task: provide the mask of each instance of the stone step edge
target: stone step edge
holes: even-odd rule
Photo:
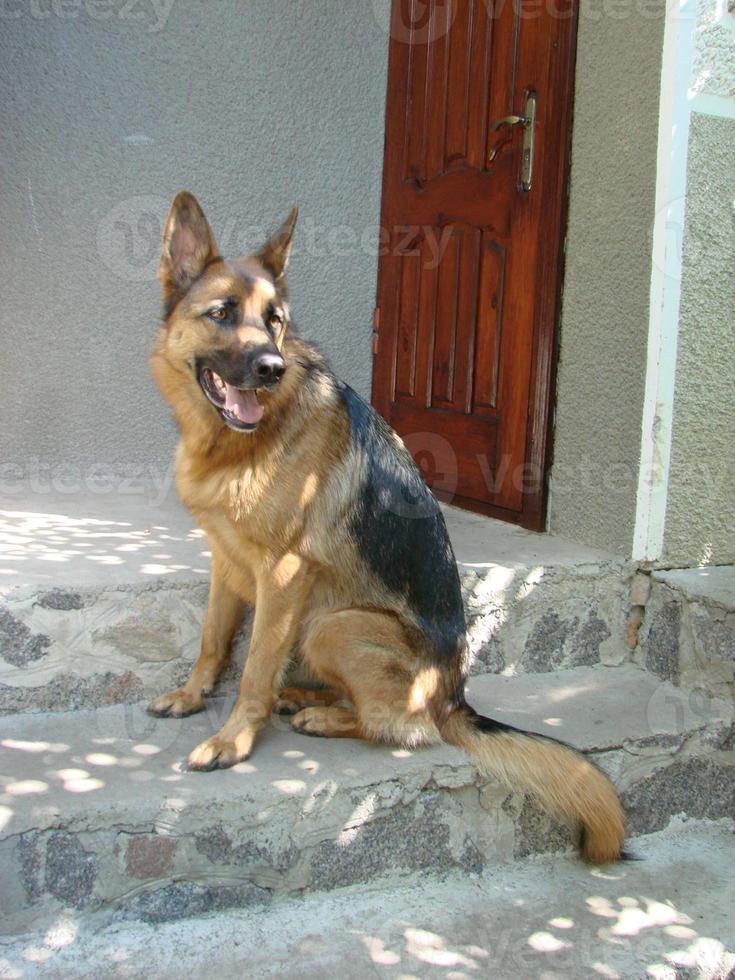
[[[67,793],[60,808],[48,804],[39,785],[26,785],[29,795],[3,796],[3,808],[26,805],[25,821],[11,819],[0,845],[0,871],[12,916],[5,931],[17,931],[26,919],[63,912],[64,908],[155,921],[241,904],[267,904],[274,895],[329,889],[394,871],[458,868],[468,871],[549,850],[569,849],[572,838],[526,799],[480,777],[467,758],[445,747],[411,753],[331,741],[311,742],[278,732],[250,761],[226,773],[180,775],[170,761],[197,741],[201,733],[173,722],[167,754],[146,755],[165,724],[137,733],[140,740],[125,749],[131,757],[141,748],[139,771],[151,773],[150,781],[129,781],[123,794],[110,790],[101,808],[94,794],[105,789],[94,785],[115,745],[95,744],[96,760],[57,753]],[[621,789],[632,833],[649,833],[665,826],[672,815],[682,812],[698,818],[719,818],[735,812],[732,720],[693,730],[647,734],[639,728],[631,741],[595,736],[595,718],[581,741]],[[54,720],[58,730],[48,738],[78,730],[83,715],[90,726],[99,715],[123,717],[123,706]],[[628,675],[621,701],[632,701],[643,684],[650,686],[650,680],[634,668],[604,672]],[[557,679],[556,693],[595,681],[595,671],[580,669]],[[154,792],[156,773],[170,781],[165,791]],[[477,696],[478,706],[489,711],[490,698]],[[20,765],[21,783],[34,773]],[[501,698],[510,687],[496,678]],[[187,806],[187,791],[193,787],[193,802]],[[475,685],[485,687],[489,678],[479,678]],[[63,742],[51,744],[51,756]]]
[[[351,963],[353,975],[372,975],[379,967],[412,972],[442,951],[444,961],[506,978],[518,976],[518,956],[522,954],[528,976],[528,938],[540,932],[547,939],[550,927],[559,942],[544,947],[543,964],[559,968],[562,955],[565,977],[589,977],[592,963],[603,961],[620,976],[635,976],[654,960],[683,965],[670,968],[671,976],[690,977],[694,967],[707,976],[729,976],[735,960],[732,931],[722,903],[713,919],[707,889],[731,891],[719,857],[727,847],[733,821],[701,822],[674,819],[665,832],[632,842],[641,859],[601,879],[566,857],[538,855],[482,877],[461,872],[433,875],[413,873],[400,880],[347,886],[338,892],[275,900],[269,908],[237,909],[160,924],[118,923],[109,928],[75,918],[47,934],[18,937],[2,947],[3,966],[17,975],[62,978],[108,976],[122,958],[124,970],[144,971],[152,960],[159,976],[178,977],[182,960],[214,976],[234,976],[245,955],[251,976],[281,977],[285,968],[290,976],[342,976],[345,961]],[[663,922],[654,918],[657,928],[641,930],[623,945],[610,926],[627,913],[632,901],[620,897],[644,894],[641,910],[668,912]],[[677,894],[681,875],[690,875],[695,867],[694,893]],[[675,942],[664,924],[672,921],[690,925]],[[315,935],[315,922],[330,924],[332,936]],[[602,897],[591,912],[587,902],[591,887]],[[602,931],[598,909],[605,902],[610,915]],[[713,937],[697,944],[696,962],[692,962],[693,937]],[[456,935],[451,922],[468,923]],[[681,946],[679,958],[672,958],[672,945]]]
[[[471,876],[493,866],[504,866],[546,854],[564,854],[576,861],[576,845],[570,833],[517,794],[494,796],[471,782],[456,786],[451,781],[426,784],[413,798],[347,833],[359,835],[360,846],[351,855],[344,841],[323,832],[297,849],[296,862],[273,866],[258,853],[263,841],[251,841],[250,829],[219,822],[177,835],[155,827],[117,827],[109,840],[93,829],[20,835],[19,879],[38,904],[25,915],[12,915],[4,925],[0,919],[0,934],[11,936],[48,926],[60,916],[81,915],[100,928],[130,920],[155,924],[238,908],[267,908],[273,902],[315,892],[328,893],[354,884],[378,889],[406,880],[411,876],[459,871]],[[661,806],[662,795],[704,771],[701,758],[692,757],[692,769],[666,772],[632,787],[640,810],[658,805],[654,821],[634,827],[627,851],[637,860],[636,839],[667,828],[673,819],[731,820],[732,800],[709,799],[708,807]],[[109,887],[109,850],[125,869],[117,889]],[[712,781],[734,781],[735,767],[708,768]],[[692,790],[692,798],[705,799],[707,786],[700,781]],[[107,894],[94,894],[95,881],[106,876]],[[405,840],[431,842],[427,845],[406,848]],[[100,847],[89,839],[98,834]],[[622,796],[629,809],[631,796]],[[455,831],[464,817],[465,827]],[[498,836],[489,842],[490,830]]]
[[[6,596],[0,603],[0,714],[29,711],[68,710],[151,698],[184,682],[198,653],[208,590],[207,577],[167,580],[160,578],[138,584],[74,590],[51,589],[26,595]],[[481,577],[473,569],[463,579],[474,674],[521,670],[538,673],[601,662],[612,666],[630,661],[632,654],[626,643],[628,584],[618,565],[611,570],[593,575],[560,567],[558,577],[543,574],[539,581],[529,582],[526,568],[513,595],[504,605],[498,568]],[[233,658],[233,667],[223,674],[221,691],[235,690],[247,646],[247,620]],[[504,570],[513,577],[519,570]]]

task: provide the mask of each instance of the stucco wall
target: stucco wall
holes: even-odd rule
[[[370,326],[374,301],[388,39],[372,4],[359,0],[222,0],[192,3],[181,0],[21,0],[5,3],[0,14],[0,67],[2,255],[0,259],[0,332],[3,347],[0,404],[0,476],[5,486],[41,489],[52,478],[62,490],[99,477],[99,466],[156,474],[169,466],[174,431],[149,377],[147,358],[159,315],[159,291],[154,275],[161,225],[169,200],[177,189],[190,188],[204,204],[225,254],[249,248],[298,201],[302,209],[291,279],[294,314],[304,333],[319,341],[340,373],[364,394],[370,387]]]
[[[690,91],[696,94],[693,104],[722,115],[692,112],[690,124],[685,225],[683,229],[681,299],[671,458],[664,540],[663,565],[735,563],[735,279],[733,261],[735,250],[735,14],[726,14],[718,21],[718,5],[712,0],[699,0]]]
[[[727,12],[727,0],[698,0],[696,11],[696,22],[694,32],[694,50],[691,75],[692,91],[698,93],[705,93],[726,98],[735,99],[735,12]]]
[[[671,462],[664,540],[664,564],[735,563],[735,280],[733,261],[735,246],[735,120],[692,114],[690,133],[688,191],[683,256],[683,271]]]
[[[635,514],[645,373],[651,265],[651,229],[654,221],[658,114],[664,5],[631,3],[618,5],[582,4],[579,26],[567,253],[561,326],[550,515],[551,530],[621,554],[631,554]]]

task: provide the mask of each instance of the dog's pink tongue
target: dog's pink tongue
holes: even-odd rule
[[[261,420],[264,410],[257,400],[255,390],[242,390],[225,383],[225,409],[232,414],[240,421],[246,424],[255,425]]]

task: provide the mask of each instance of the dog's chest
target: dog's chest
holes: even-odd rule
[[[298,536],[303,522],[303,508],[298,506],[301,489],[286,473],[240,466],[232,466],[203,471],[189,464],[186,459],[179,459],[177,467],[177,487],[182,501],[205,529],[216,528],[217,538],[228,542],[251,541],[269,550]]]

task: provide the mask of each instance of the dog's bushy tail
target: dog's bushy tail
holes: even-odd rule
[[[552,739],[518,730],[479,715],[471,707],[464,705],[453,712],[442,726],[441,733],[445,741],[466,751],[472,756],[481,772],[499,779],[511,788],[529,792],[547,812],[568,825],[581,829],[581,851],[584,858],[596,864],[603,864],[620,859],[624,842],[625,824],[623,809],[613,785],[603,773],[577,751]]]

